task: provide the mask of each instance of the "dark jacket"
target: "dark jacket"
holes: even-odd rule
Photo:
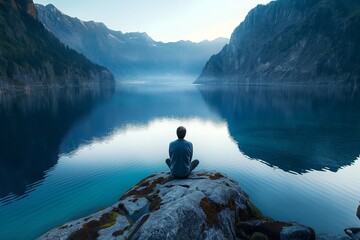
[[[171,163],[170,168],[171,172],[174,177],[184,178],[188,176],[190,172],[190,163],[192,159],[193,153],[193,147],[192,143],[183,139],[178,139],[170,143],[169,148],[169,154]]]

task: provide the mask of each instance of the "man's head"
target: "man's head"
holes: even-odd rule
[[[177,135],[179,139],[184,139],[184,138],[186,134],[186,128],[182,126],[179,126],[177,129]]]

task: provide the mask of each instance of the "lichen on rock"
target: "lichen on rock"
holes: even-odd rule
[[[237,182],[221,173],[217,172],[195,172],[185,179],[175,179],[168,173],[158,173],[150,176],[141,181],[122,196],[116,204],[88,217],[65,224],[61,227],[54,229],[40,237],[39,239],[180,239],[257,239],[262,240],[299,238],[304,239],[315,239],[314,231],[310,228],[296,223],[284,223],[275,221],[263,216],[261,212],[251,203],[248,196],[241,188]]]

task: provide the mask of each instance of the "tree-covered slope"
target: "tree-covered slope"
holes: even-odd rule
[[[44,86],[51,87],[56,86],[102,84],[112,84],[114,80],[112,74],[105,68],[94,64],[87,59],[82,55],[64,46],[60,41],[44,28],[42,24],[37,20],[37,12],[34,3],[30,0],[0,0],[0,89],[19,88],[24,88],[38,86]]]

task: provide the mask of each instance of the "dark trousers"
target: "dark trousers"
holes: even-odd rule
[[[191,161],[190,166],[190,171],[189,175],[191,172],[191,171],[195,169],[199,164],[199,160],[195,159],[196,160]],[[171,163],[171,161],[168,157],[166,160],[166,163],[170,169]]]

